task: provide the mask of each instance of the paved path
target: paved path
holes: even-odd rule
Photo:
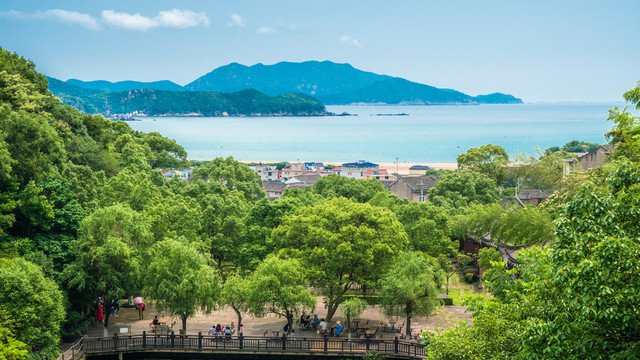
[[[107,333],[110,337],[122,327],[131,326],[131,334],[139,334],[143,331],[150,332],[149,324],[155,315],[170,322],[176,320],[176,334],[181,326],[181,322],[179,318],[158,313],[152,305],[148,304],[144,320],[138,320],[138,311],[133,308],[122,308],[119,314],[110,317],[108,327],[105,333],[105,327],[101,324],[94,324],[90,327],[88,335],[92,337],[103,336]],[[440,311],[428,318],[422,317],[417,317],[412,320],[412,327],[414,331],[427,330],[433,330],[440,327],[447,328],[453,325],[460,319],[471,321],[469,313],[465,313],[466,307],[460,306],[448,306],[440,309]],[[200,331],[205,335],[212,326],[218,323],[226,326],[233,321],[237,327],[237,317],[232,309],[227,308],[208,314],[199,314],[187,320],[187,334],[197,335]],[[265,330],[271,331],[275,329],[281,330],[287,321],[282,318],[272,315],[262,318],[254,318],[247,315],[243,317],[245,336],[261,336]],[[361,319],[369,319],[372,324],[378,324],[382,321],[388,321],[378,306],[369,306],[362,315]],[[321,319],[326,314],[322,300],[319,296],[316,312]],[[296,328],[296,337],[314,337],[319,335],[312,331],[300,331]],[[346,326],[346,319],[339,310],[333,321],[340,320],[342,324]],[[398,333],[382,333],[384,338],[392,339]],[[404,318],[399,318],[396,326],[402,325]]]

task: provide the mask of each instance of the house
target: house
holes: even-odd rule
[[[545,201],[553,192],[546,192],[539,189],[526,189],[524,190],[519,190],[517,194],[515,195],[514,200],[520,205],[524,207],[526,205],[534,205],[536,206]]]
[[[324,169],[324,164],[321,162],[305,162],[304,165],[307,170],[312,171],[323,171]]]
[[[433,169],[432,167],[425,165],[414,165],[409,168],[409,175],[412,176],[417,176],[424,175],[427,170],[429,170]]]
[[[276,167],[277,166],[271,166],[260,163],[260,164],[250,167],[251,168],[258,173],[260,177],[263,181],[267,180],[272,181],[278,180],[278,171]]]
[[[287,186],[287,185],[280,181],[269,181],[265,180],[262,187],[265,191],[269,200],[272,201],[281,198]]]
[[[413,201],[423,202],[427,201],[428,197],[427,195],[429,190],[434,186],[439,179],[439,176],[402,176],[386,187],[400,198],[404,198]]]
[[[387,181],[396,179],[395,178],[395,176],[388,173],[389,172],[385,169],[381,169],[377,170],[366,170],[366,171],[362,173],[362,177],[361,178],[366,180],[370,179],[385,180]]]
[[[368,162],[364,160],[358,160],[357,162],[347,163],[343,163],[340,171],[338,174],[342,176],[358,179],[363,179],[363,173],[368,170],[379,170],[379,165],[374,163]]]
[[[327,175],[327,173],[306,173],[304,174],[295,176],[285,181],[285,184],[289,185],[294,184],[301,184],[312,185],[316,183],[320,178]]]
[[[183,180],[187,180],[187,181],[191,180],[192,174],[192,168],[188,168],[188,169],[175,170],[175,169],[163,171],[161,172],[164,177],[168,179],[170,179],[176,176]]]
[[[615,145],[604,145],[599,148],[584,155],[579,157],[578,160],[583,170],[588,170],[590,169],[604,166],[606,157],[615,150]]]

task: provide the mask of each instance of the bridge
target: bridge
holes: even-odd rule
[[[201,335],[177,335],[173,333],[166,335],[152,335],[144,333],[137,335],[102,337],[86,337],[81,340],[71,354],[61,356],[62,360],[75,360],[83,358],[89,360],[132,359],[209,359],[222,356],[226,359],[240,359],[244,360],[263,359],[307,359],[311,360],[333,358],[338,359],[363,357],[369,352],[376,351],[390,360],[401,359],[423,359],[425,355],[425,347],[421,344],[396,338],[392,340],[372,339],[354,339],[329,337],[317,338],[274,337],[215,336]]]

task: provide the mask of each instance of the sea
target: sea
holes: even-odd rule
[[[606,142],[604,135],[614,124],[607,120],[609,109],[625,104],[605,103],[533,103],[531,104],[432,106],[327,106],[328,111],[338,114],[347,113],[353,116],[287,117],[142,117],[128,123],[133,129],[145,132],[158,132],[182,145],[188,153],[189,159],[207,160],[217,157],[230,157],[246,161],[290,161],[347,162],[359,160],[385,163],[456,163],[456,156],[472,148],[487,144],[501,145],[510,156],[521,153],[533,154],[552,146],[561,146],[572,140],[602,143]]]

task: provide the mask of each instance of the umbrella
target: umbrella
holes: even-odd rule
[[[140,304],[144,302],[144,299],[142,297],[138,296],[133,299],[133,302],[137,304]]]

